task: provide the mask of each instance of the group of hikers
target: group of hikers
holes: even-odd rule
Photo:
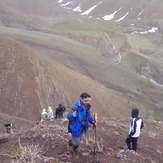
[[[88,126],[89,123],[96,127],[96,126],[98,122],[91,116],[91,110],[90,112],[91,105],[88,103],[91,101],[91,97],[87,92],[86,94],[85,92],[80,95],[80,99],[79,99],[74,103],[70,109],[69,113],[68,113],[67,117],[69,121],[68,130],[71,134],[71,141],[70,139],[68,143],[69,147],[69,150],[74,152],[78,152],[78,148],[82,139],[83,134],[88,132],[89,124]],[[129,129],[128,137],[126,139],[126,145],[128,149],[128,150],[132,150],[137,151],[137,146],[138,138],[140,135],[140,131],[144,126],[144,124],[142,118],[138,116],[139,114],[139,109],[135,108],[133,108],[131,112],[132,118]]]
[[[78,152],[78,148],[81,142],[83,134],[87,133],[89,128],[89,123],[93,125],[93,127],[96,127],[98,122],[91,116],[91,112],[90,108],[91,108],[90,102],[91,100],[91,96],[87,93],[85,92],[81,94],[79,99],[75,102],[74,103],[70,109],[67,115],[67,119],[69,120],[68,128],[68,132],[71,133],[71,141],[70,139],[68,143],[70,152]],[[140,135],[140,130],[142,129],[144,125],[143,121],[141,117],[139,117],[139,109],[135,108],[133,108],[131,112],[132,118],[130,125],[129,130],[128,136],[125,141],[127,146],[128,150],[132,150],[137,151],[137,146],[138,138]],[[53,120],[54,118],[54,114],[52,108],[49,105],[47,113],[45,109],[42,110],[42,114],[41,115],[42,121],[47,118],[51,120]],[[64,113],[66,109],[62,104],[58,104],[60,105],[55,109],[55,119],[60,118],[59,119],[63,118],[63,113]]]
[[[67,119],[69,120],[68,128],[68,132],[71,133],[71,141],[70,139],[68,143],[70,152],[78,152],[78,148],[81,142],[83,134],[88,133],[89,123],[93,125],[96,129],[97,123],[98,123],[96,119],[91,116],[91,112],[90,108],[91,108],[90,102],[91,100],[91,96],[87,93],[85,92],[81,94],[79,99],[75,102],[74,103],[70,109],[67,115]],[[135,108],[133,108],[131,112],[132,119],[130,124],[128,136],[125,141],[127,146],[128,150],[132,150],[137,151],[137,144],[141,129],[145,126],[141,117],[139,117],[139,109]],[[41,115],[41,122],[42,122],[46,119],[50,119],[50,120],[63,118],[63,115],[66,110],[66,108],[61,104],[59,104],[55,109],[55,114],[51,106],[48,107],[47,112],[46,109],[43,109]],[[12,124],[5,124],[6,132],[9,133],[11,132]]]
[[[63,118],[63,115],[66,110],[66,108],[61,104],[60,104],[56,107],[55,111],[55,113],[50,105],[48,108],[46,112],[46,109],[43,109],[41,115],[41,122],[45,120],[45,119],[54,120],[54,118],[57,119],[58,118],[59,119]]]

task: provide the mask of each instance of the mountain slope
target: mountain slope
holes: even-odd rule
[[[134,1],[123,1],[119,4],[118,1],[74,1],[68,4],[67,1],[52,1],[50,0],[47,2],[40,0],[36,2],[31,1],[25,2],[21,2],[18,0],[14,1],[1,1],[3,7],[1,11],[4,16],[10,17],[14,22],[10,21],[6,24],[2,24],[9,27],[0,27],[0,32],[3,37],[11,37],[29,47],[34,49],[41,59],[45,55],[60,63],[77,72],[87,76],[101,84],[108,89],[112,89],[130,97],[131,101],[136,99],[137,103],[137,106],[147,104],[145,107],[149,109],[149,112],[154,112],[154,117],[158,119],[162,118],[161,110],[163,105],[162,101],[162,79],[161,77],[163,73],[162,60],[162,43],[161,38],[162,34],[160,28],[154,32],[149,31],[145,34],[142,34],[140,30],[146,30],[151,28],[148,23],[138,24],[130,26],[131,19],[125,20],[125,22],[117,21],[107,21],[102,19],[88,18],[89,14],[84,15],[77,14],[72,10],[66,7],[73,5],[71,4],[84,6],[83,11],[94,5],[99,4],[92,10],[98,14],[98,8],[104,4],[110,7],[107,9],[103,6],[103,12],[108,12],[111,8],[115,11],[122,5],[126,6],[126,9],[131,9]],[[43,107],[45,106],[39,101],[44,101],[43,96],[51,96],[44,93],[40,96],[37,91],[33,91],[32,87],[34,88],[41,85],[38,81],[32,81],[40,72],[44,74],[48,66],[44,71],[41,65],[37,65],[36,74],[32,74],[33,70],[25,70],[31,80],[24,84],[31,87],[31,92],[37,96],[34,97],[42,99],[37,102],[36,108]],[[35,24],[31,18],[34,17],[46,21],[53,19],[54,21],[47,25],[52,25],[48,29],[43,25],[38,26],[32,30],[32,26]],[[21,23],[15,26],[14,23],[20,19],[22,20],[18,13],[23,13],[27,20],[23,27]],[[33,69],[35,63],[29,62],[29,66]],[[145,1],[141,0],[136,5],[144,4]],[[66,11],[66,20],[61,18]],[[32,25],[28,29],[29,21],[32,21]],[[15,68],[15,72],[19,71],[19,68]],[[5,7],[7,8],[9,12],[5,12]],[[62,102],[65,97],[61,96]],[[152,0],[150,4],[155,4]],[[57,15],[61,16],[57,20]],[[150,6],[147,10],[151,11]],[[15,76],[12,78],[21,78]],[[49,89],[46,85],[45,89]],[[46,105],[50,105],[47,101]],[[49,10],[46,9],[48,5]],[[13,90],[10,88],[9,92]],[[36,9],[32,9],[34,6]],[[12,15],[16,15],[13,18]],[[22,58],[26,58],[23,55]],[[37,68],[43,71],[37,70]],[[14,64],[11,62],[13,67]],[[9,53],[10,51],[5,52]]]
[[[119,64],[115,63],[118,62],[114,59],[119,56],[116,53],[113,55],[99,53],[99,52],[95,50],[95,47],[101,51],[101,49],[105,49],[105,46],[109,45],[112,49],[112,45],[107,40],[106,33],[101,33],[96,37],[87,35],[79,34],[72,34],[68,35],[61,34],[61,36],[57,34],[47,34],[40,32],[33,32],[25,30],[18,30],[10,28],[2,28],[3,35],[7,36],[11,36],[20,41],[33,48],[43,55],[48,56],[66,66],[76,71],[88,76],[94,80],[98,81],[106,87],[122,92],[130,96],[134,96],[140,98],[150,104],[154,104],[160,109],[162,105],[162,92],[159,88],[161,87],[156,85],[151,82],[147,82],[147,79],[140,75],[151,75],[155,74],[155,78],[158,79],[156,71],[158,71],[148,59],[140,55],[140,56],[132,52],[129,44],[126,38],[122,35],[116,35],[113,33],[108,33],[114,42],[117,36],[122,38],[117,44],[122,50],[121,57],[122,55],[122,59]],[[162,114],[157,114],[157,110],[153,106],[149,107],[149,105],[145,107],[149,109],[154,110],[154,117],[161,120]],[[143,68],[147,68],[142,64],[149,64],[150,69],[147,71]],[[123,50],[126,46],[129,49]],[[159,99],[157,98],[160,93]],[[99,41],[102,44],[98,44]]]
[[[118,117],[124,116],[128,113],[125,111],[128,107],[127,97],[126,99],[119,94],[106,88],[90,78],[80,74],[48,58],[37,53],[31,49],[16,41],[12,39],[5,39],[1,38],[0,42],[1,48],[1,74],[0,72],[1,80],[0,82],[1,86],[1,94],[0,102],[2,107],[1,112],[6,114],[24,118],[30,120],[39,120],[42,108],[47,108],[50,104],[54,109],[61,101],[65,106],[70,107],[74,101],[78,99],[80,94],[85,91],[88,91],[92,96],[93,111],[98,111],[102,115],[107,115],[111,117],[115,115]],[[118,107],[120,109],[118,114],[117,111]],[[120,106],[123,104],[122,108]]]

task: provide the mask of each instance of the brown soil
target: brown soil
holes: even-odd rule
[[[22,149],[32,144],[33,146],[37,145],[37,149],[40,149],[40,155],[37,155],[34,162],[45,162],[50,163],[54,162],[65,163],[80,163],[84,162],[93,163],[99,162],[104,163],[128,163],[132,162],[147,163],[159,163],[163,161],[163,151],[161,145],[163,142],[162,136],[159,136],[161,132],[159,129],[162,125],[157,122],[145,122],[145,126],[140,137],[138,141],[138,150],[136,153],[132,151],[126,152],[126,147],[124,142],[127,134],[127,127],[130,120],[122,120],[118,122],[114,120],[110,120],[106,118],[102,117],[99,120],[97,128],[97,146],[94,146],[93,142],[93,138],[94,130],[90,127],[89,133],[84,136],[80,146],[80,153],[73,153],[69,152],[68,147],[68,141],[71,137],[67,132],[67,123],[66,119],[50,121],[45,121],[42,128],[39,123],[31,128],[26,130],[16,131],[11,134],[5,134],[0,140],[0,158],[3,163],[11,162],[11,160],[21,159],[20,155],[21,155],[20,149]],[[30,163],[30,159],[26,157],[26,161]],[[155,137],[152,137],[152,133],[156,133]],[[151,131],[151,135],[149,134]]]

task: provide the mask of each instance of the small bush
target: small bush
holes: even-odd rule
[[[33,163],[37,161],[41,161],[42,159],[42,155],[43,151],[41,147],[39,147],[39,145],[30,144],[22,145],[20,144],[20,140],[19,142],[19,148],[15,151],[14,155],[16,158],[16,162],[20,162],[24,163],[29,162]]]
[[[115,131],[113,131],[113,134],[116,135],[120,135],[119,132]]]
[[[156,137],[156,133],[149,131],[151,132],[148,132],[149,137],[154,139]]]

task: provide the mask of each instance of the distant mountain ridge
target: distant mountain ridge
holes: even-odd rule
[[[114,0],[76,0],[72,1],[66,0],[58,0],[58,2],[62,8],[73,11],[80,12],[81,15],[85,15],[91,18],[100,19],[104,19],[105,15],[110,15],[110,19],[107,20],[120,21],[126,21],[129,23],[134,22],[138,24],[140,24],[144,21],[149,23],[155,20],[155,21],[162,20],[163,11],[162,10],[163,4],[162,0],[151,0],[148,2],[145,0],[136,0],[138,1],[132,0],[120,0],[122,1]],[[161,27],[161,31],[162,29],[162,25]]]
[[[124,18],[120,21],[123,21],[127,23],[132,23],[143,24],[143,22],[146,22],[150,24],[148,25],[153,25],[149,23],[151,23],[155,24],[159,23],[159,20],[162,20],[163,11],[162,10],[163,4],[162,0],[151,0],[148,2],[145,0],[137,0],[135,3],[135,0],[120,0],[122,1],[116,0],[72,0],[74,1],[66,0],[56,0],[58,1],[50,0],[45,1],[39,0],[38,0],[34,2],[31,0],[25,1],[27,2],[23,2],[20,0],[16,0],[12,1],[8,0],[2,0],[0,4],[6,4],[7,6],[12,8],[30,15],[45,16],[51,16],[56,17],[61,15],[66,17],[69,15],[75,16],[71,14],[73,13],[77,13],[81,15],[96,19],[103,19],[107,15],[113,16],[111,20],[115,21],[119,20],[122,18]],[[160,28],[162,31],[162,27],[160,23]]]

